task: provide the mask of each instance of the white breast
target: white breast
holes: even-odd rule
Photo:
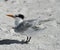
[[[15,27],[16,27],[21,23],[24,21],[20,18],[18,17],[16,17],[15,20]]]

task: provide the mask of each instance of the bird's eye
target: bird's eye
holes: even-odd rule
[[[14,16],[17,17],[17,15]]]

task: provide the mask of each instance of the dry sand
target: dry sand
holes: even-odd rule
[[[11,0],[3,1],[5,0],[0,0],[0,50],[60,50],[60,0]],[[18,14],[20,13],[25,15],[25,20],[34,19],[38,19],[34,21],[36,22],[33,22],[33,26],[23,32],[23,34],[27,34],[25,35],[21,35],[20,33],[16,33],[15,31],[15,33],[11,31],[11,27],[15,26],[14,25],[14,19],[11,18],[6,16],[7,13]],[[19,42],[23,39],[26,39],[26,35],[33,37],[32,38],[30,42],[28,43],[30,44],[22,44]]]

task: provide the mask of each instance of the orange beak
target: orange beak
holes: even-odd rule
[[[13,14],[6,14],[6,16],[14,18]]]

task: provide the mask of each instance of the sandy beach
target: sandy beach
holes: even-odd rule
[[[0,50],[60,50],[60,0],[0,0]],[[23,32],[17,33],[12,31],[12,27],[14,26],[14,19],[7,16],[5,15],[9,13],[12,13],[13,15],[18,14],[23,14],[25,17],[24,21],[25,20],[30,20],[32,24],[32,26],[28,28],[26,27],[25,26],[25,30],[21,31]],[[23,39],[24,40],[25,39],[26,41],[26,36],[31,36],[32,37],[30,42],[27,44],[23,43],[22,45],[21,41]]]

